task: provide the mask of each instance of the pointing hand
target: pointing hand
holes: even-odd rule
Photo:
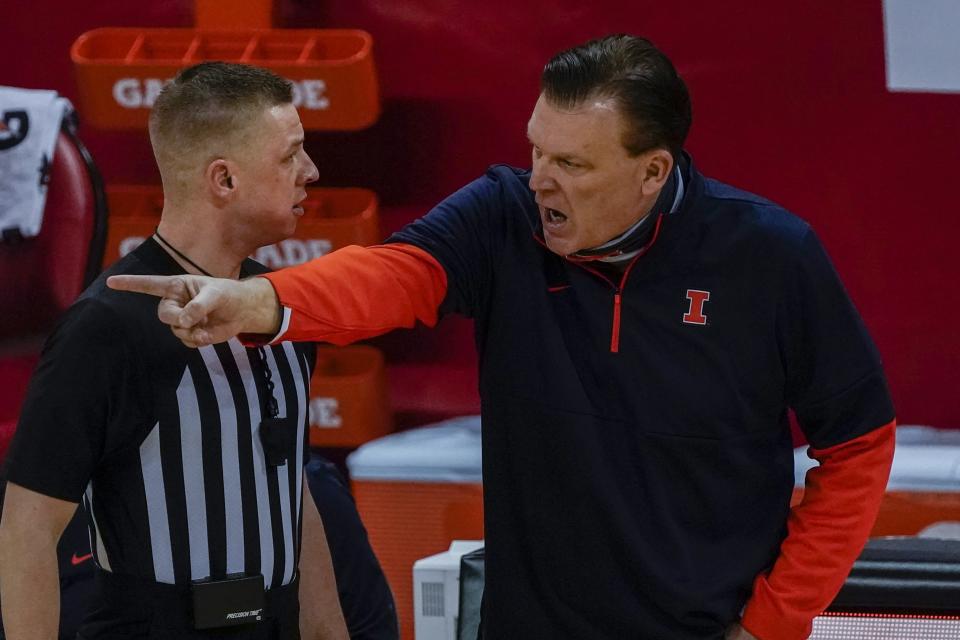
[[[158,319],[170,326],[174,334],[187,346],[196,347],[223,342],[241,333],[249,333],[274,335],[280,328],[280,307],[271,284],[264,277],[240,281],[193,275],[161,276],[143,275],[119,275],[108,278],[107,285],[114,289],[151,295],[161,298],[158,309]]]

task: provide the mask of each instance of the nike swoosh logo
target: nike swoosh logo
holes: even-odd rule
[[[71,565],[75,566],[79,565],[88,560],[92,558],[92,552],[85,555],[78,557],[76,553],[74,552],[71,559]]]

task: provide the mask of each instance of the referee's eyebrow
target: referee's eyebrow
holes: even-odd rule
[[[296,139],[297,140],[292,141],[290,145],[288,146],[288,150],[291,151],[303,145],[305,138],[301,136]]]

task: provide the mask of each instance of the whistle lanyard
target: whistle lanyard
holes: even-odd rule
[[[265,350],[263,346],[257,346],[256,351],[259,362],[259,368],[262,372],[262,376],[266,389],[266,407],[262,408],[267,418],[277,418],[279,414],[279,407],[278,402],[274,393],[275,387],[271,370],[267,362]]]
[[[275,386],[271,369],[267,361],[265,349],[261,344],[256,347],[257,365],[253,369],[259,369],[265,389],[265,406],[260,407],[265,418],[261,420],[259,431],[268,466],[277,466],[286,462],[286,439],[281,431],[287,428],[286,420],[279,418],[279,405],[274,392]],[[160,243],[204,275],[210,277],[215,277],[184,254],[162,237],[157,228],[154,234]]]

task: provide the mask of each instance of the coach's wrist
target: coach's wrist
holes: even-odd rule
[[[244,287],[242,305],[244,315],[243,328],[244,333],[268,335],[276,335],[279,331],[282,317],[280,303],[272,284],[267,278],[255,277],[241,283]]]

